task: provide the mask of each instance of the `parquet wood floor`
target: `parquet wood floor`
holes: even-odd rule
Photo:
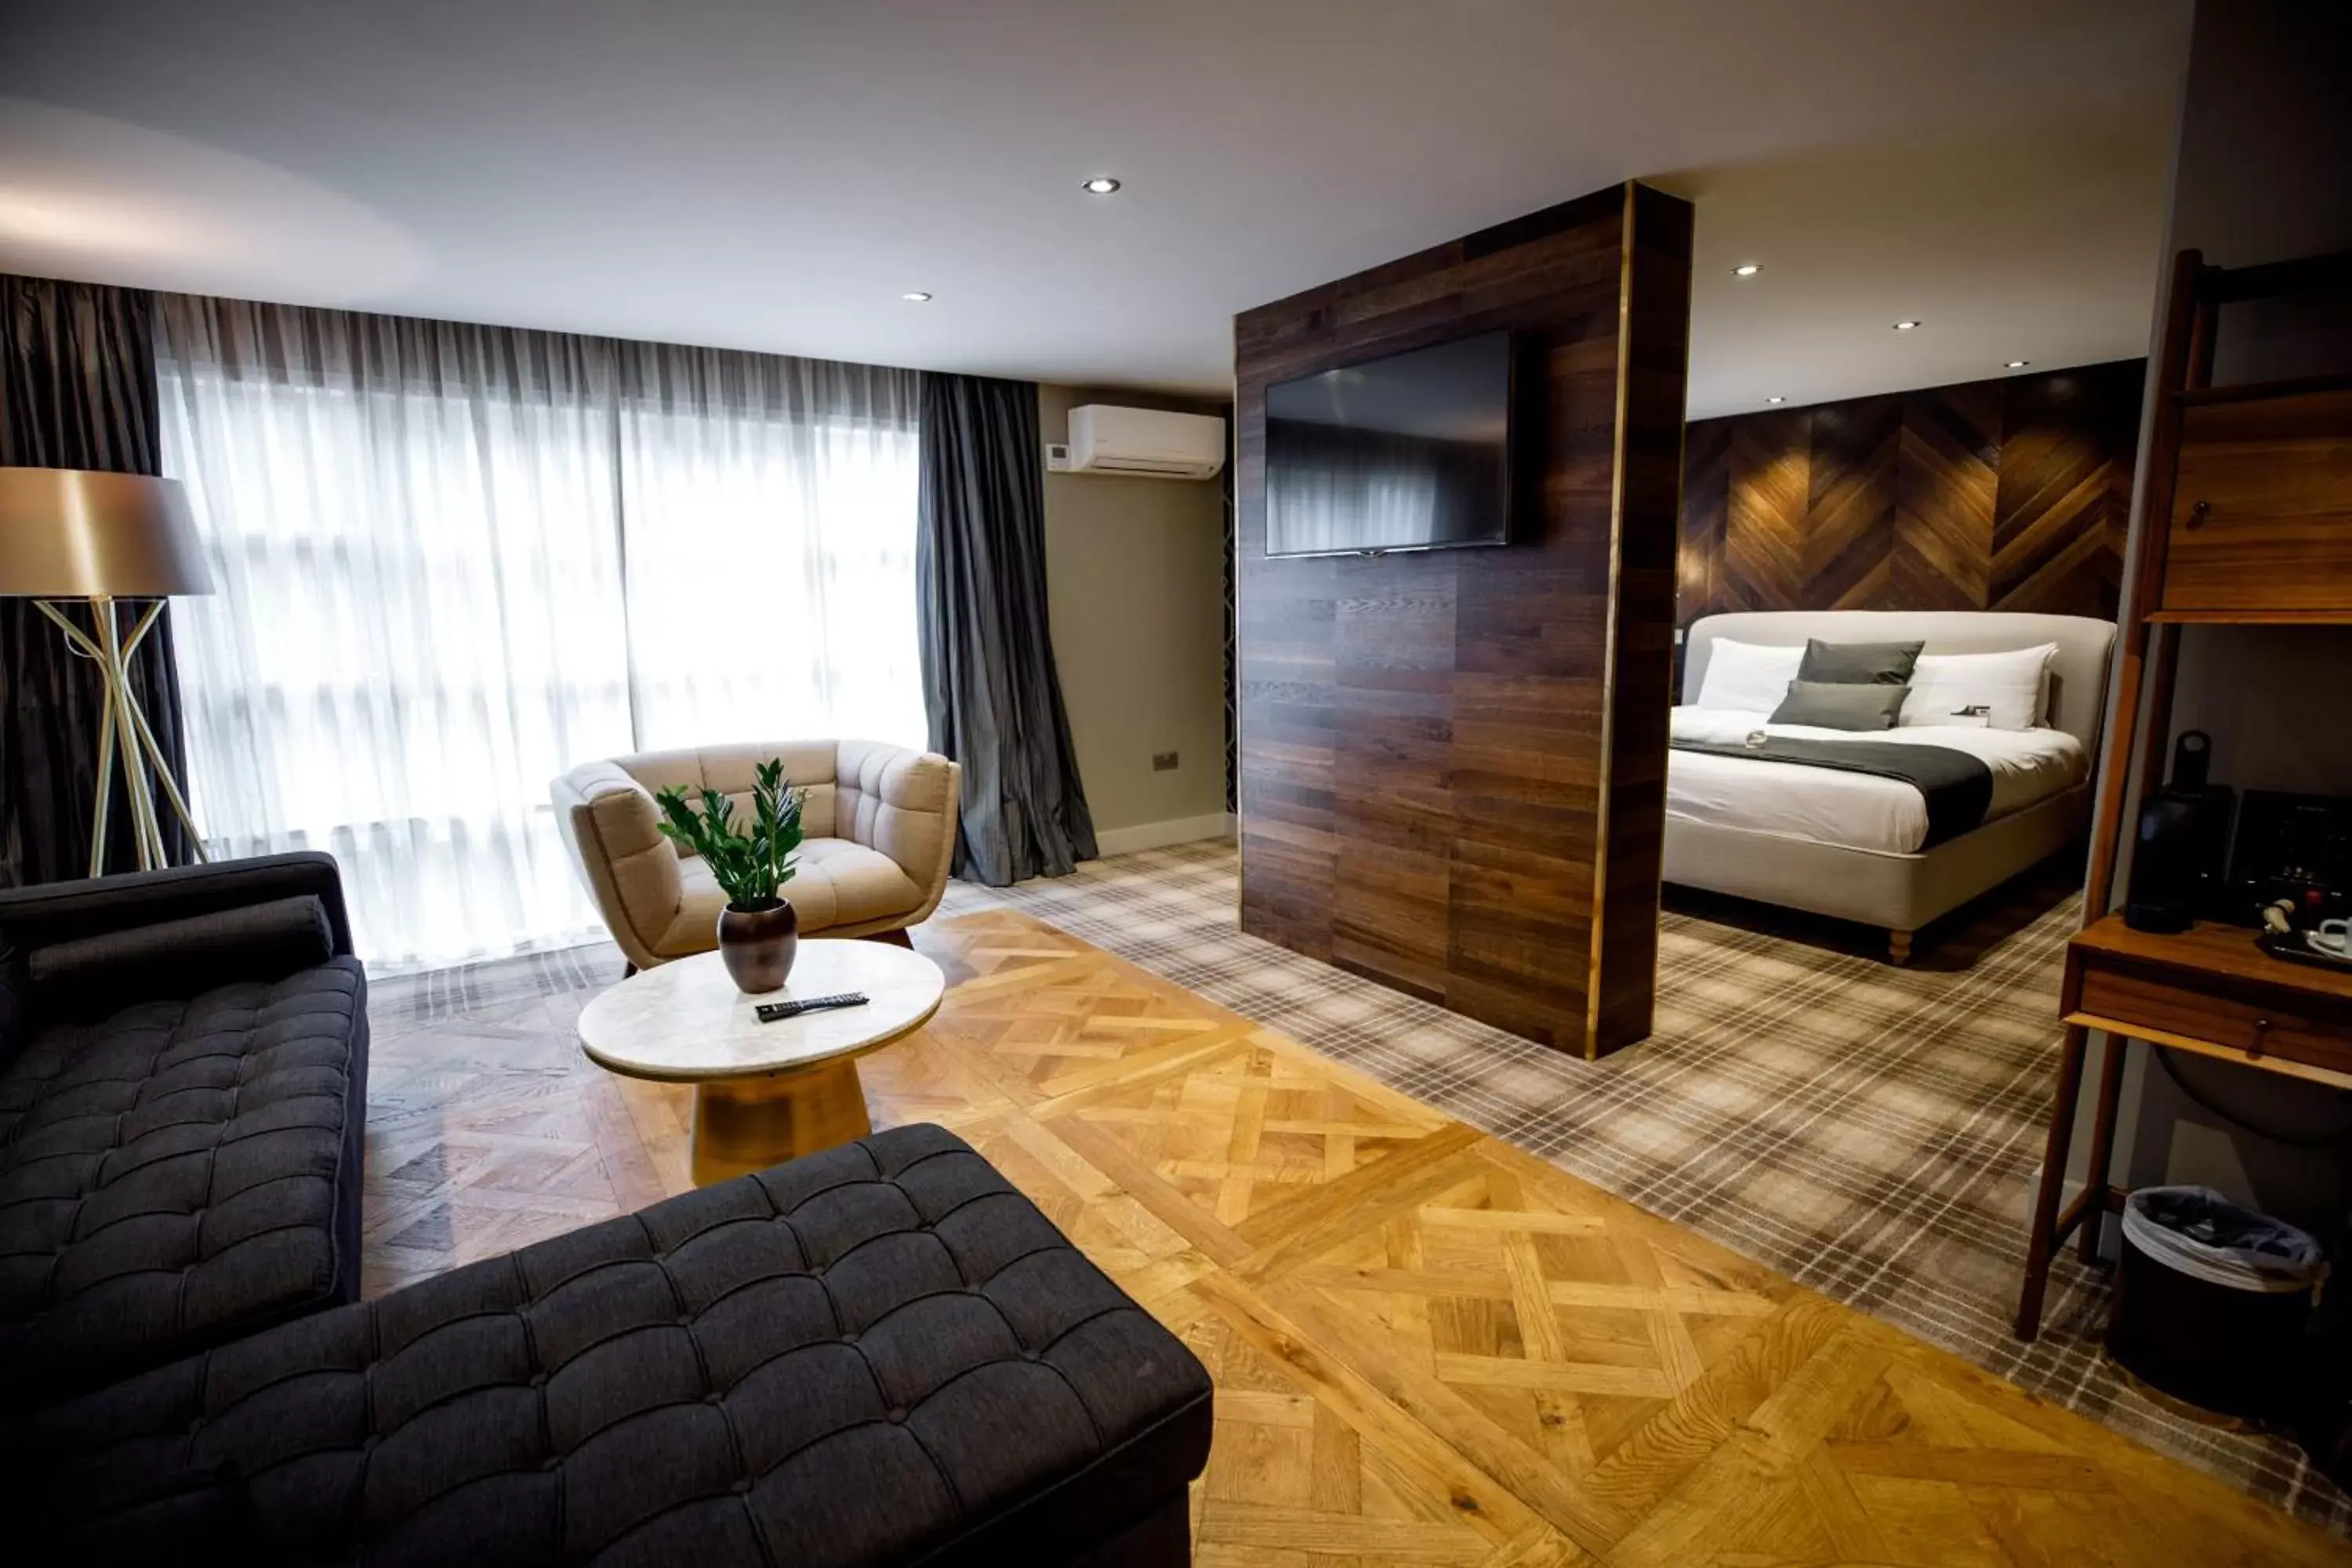
[[[932,921],[919,943],[948,969],[951,991],[929,1028],[861,1064],[877,1126],[936,1120],[976,1144],[1104,1268],[1201,1354],[1219,1384],[1216,1447],[1194,1497],[1195,1560],[1205,1568],[1340,1568],[1349,1564],[1830,1564],[2273,1563],[2352,1561],[2347,1543],[1739,1258],[1109,954],[1008,910]],[[551,1058],[479,1067],[496,1029],[470,1046],[441,1034],[426,1057],[386,1039],[384,1110],[371,1125],[370,1261],[375,1289],[686,1188],[686,1093]]]

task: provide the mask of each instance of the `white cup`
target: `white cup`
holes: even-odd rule
[[[2339,956],[2352,956],[2352,922],[2345,919],[2325,920],[2306,933],[2310,944],[2325,952]]]

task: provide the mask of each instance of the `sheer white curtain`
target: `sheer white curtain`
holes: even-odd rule
[[[649,747],[805,737],[864,737],[922,749],[928,734],[917,652],[914,572],[919,382],[912,371],[657,344],[619,343],[619,461],[635,712],[640,742]]]
[[[847,732],[922,742],[911,563],[916,459],[912,374],[614,343],[608,340],[168,295],[159,297],[159,373],[166,472],[184,482],[217,574],[218,593],[175,607],[195,809],[216,856],[322,847],[341,862],[361,952],[377,963],[414,966],[579,939],[597,925],[563,853],[547,795],[551,777],[580,762],[654,745]]]
[[[320,847],[341,863],[361,950],[373,961],[406,964],[499,951],[593,930],[596,919],[567,866],[547,798],[548,779],[578,759],[626,750],[630,740],[610,405],[610,355],[587,340],[164,294],[159,298],[159,377],[166,472],[184,481],[216,570],[217,594],[175,606],[195,809],[216,856]]]

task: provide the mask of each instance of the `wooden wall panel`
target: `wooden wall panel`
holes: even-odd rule
[[[1995,502],[1989,605],[2000,609],[2043,611],[2096,603],[2109,616],[2118,613],[2121,562],[2142,379],[2138,361],[2125,366],[2101,366],[2087,372],[2031,379],[2015,385],[2008,401],[2011,436],[2004,442]]]
[[[1749,420],[1730,421],[1729,485],[1722,564],[1713,574],[1722,606],[1774,611],[1801,607],[1807,594],[1804,545],[1805,520],[1811,499],[1810,419],[1801,412],[1768,414]]]
[[[1688,205],[1640,186],[1615,187],[1245,313],[1235,321],[1242,923],[1244,930],[1547,1044],[1578,1051],[1611,1048],[1648,1032],[1681,474],[1690,222]],[[1499,328],[1519,334],[1536,384],[1519,412],[1540,434],[1511,547],[1366,558],[1269,560],[1265,553],[1265,392],[1268,384]]]
[[[1805,594],[1841,608],[1861,607],[1886,596],[1895,528],[1897,459],[1903,420],[1899,399],[1865,399],[1813,410],[1809,422],[1808,492],[1799,553]]]
[[[1997,383],[1975,383],[1903,395],[1898,400],[1903,426],[1893,573],[1885,597],[1868,607],[1976,609],[1987,607],[1990,545],[1993,526],[1995,485],[2000,452],[2002,386]]]
[[[1717,605],[1722,589],[1720,582],[1729,499],[1732,434],[1737,420],[1717,419],[1686,426],[1677,573],[1677,605]]]
[[[1806,608],[2013,609],[2115,616],[2145,361],[2126,362],[1699,422],[1687,430],[1677,615],[1682,623],[1721,610]]]

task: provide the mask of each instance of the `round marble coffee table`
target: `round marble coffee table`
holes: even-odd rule
[[[621,1075],[696,1086],[691,1171],[697,1184],[709,1184],[863,1137],[872,1129],[855,1059],[920,1027],[938,1010],[945,979],[936,963],[909,950],[867,940],[803,940],[786,987],[756,998],[739,992],[715,952],[675,961],[627,978],[588,1003],[577,1023],[585,1055],[600,1066]],[[820,1011],[770,1024],[757,1019],[757,1005],[859,991],[871,998],[865,1005]]]

